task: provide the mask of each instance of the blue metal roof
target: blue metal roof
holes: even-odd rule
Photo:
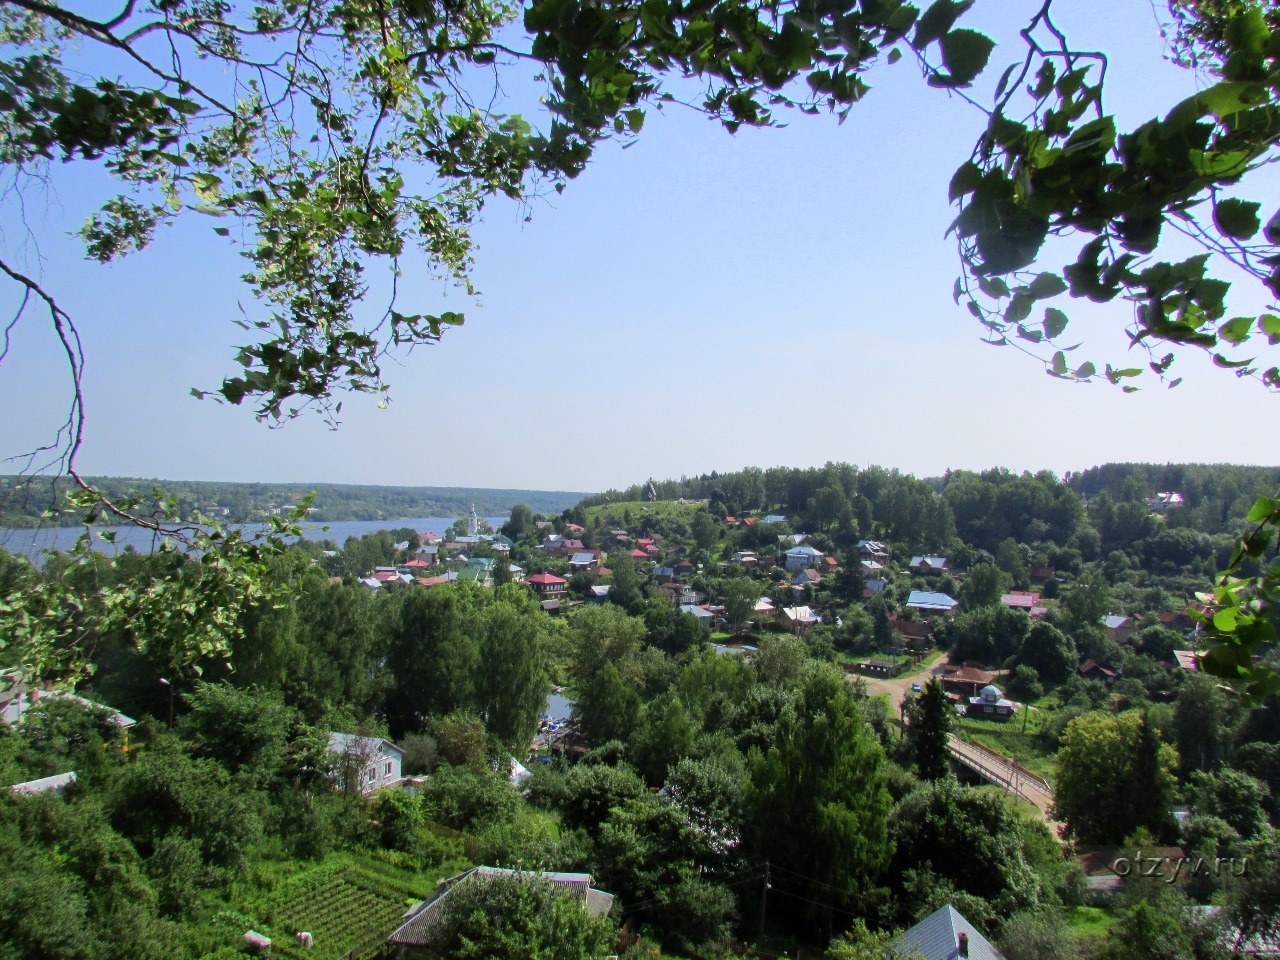
[[[958,602],[944,593],[923,591],[911,591],[906,606],[919,609],[949,611],[958,606]]]
[[[894,940],[891,947],[908,956],[918,955],[927,960],[958,960],[962,955],[960,951],[960,935],[964,934],[968,938],[967,960],[1004,960],[1003,955],[961,914],[948,904],[927,917]]]

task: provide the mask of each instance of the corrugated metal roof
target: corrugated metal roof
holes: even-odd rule
[[[944,593],[923,591],[911,591],[906,606],[918,609],[930,610],[949,611],[958,606],[958,602]]]
[[[948,904],[906,931],[890,945],[899,952],[909,956],[918,954],[926,960],[957,960],[960,956],[960,933],[968,937],[968,960],[1004,960],[1003,955],[961,914]]]
[[[785,551],[785,555],[794,556],[819,557],[823,555],[821,552],[810,546],[797,546]]]
[[[923,566],[932,570],[941,570],[945,568],[947,564],[947,558],[935,556],[913,556],[909,564],[910,568],[917,568]]]
[[[383,745],[399,754],[403,755],[403,751],[393,743],[382,738],[368,737],[338,732],[330,732],[328,746],[330,752],[343,753],[350,749],[353,753],[370,754],[380,750]]]
[[[62,793],[69,785],[76,782],[76,774],[73,770],[69,772],[11,785],[9,790],[14,793],[29,794],[52,792]]]

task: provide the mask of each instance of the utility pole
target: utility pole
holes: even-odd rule
[[[770,885],[770,863],[766,861],[763,879],[762,898],[757,946],[758,953],[763,950],[765,930],[767,899],[767,895]]]

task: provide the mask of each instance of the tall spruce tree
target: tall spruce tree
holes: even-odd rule
[[[951,712],[945,693],[936,676],[925,685],[920,695],[913,700],[909,713],[910,722],[907,733],[913,750],[915,766],[918,776],[926,780],[935,781],[946,777],[949,769],[948,738],[951,727]]]

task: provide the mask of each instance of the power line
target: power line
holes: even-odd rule
[[[796,894],[777,888],[772,888],[774,893],[800,900],[832,911],[837,912],[856,918],[862,917],[862,915]]]
[[[791,877],[782,877],[779,879],[795,879],[802,880],[816,886],[825,888],[835,893],[848,897],[851,894],[845,889],[819,881],[795,870],[774,864],[769,864],[774,871],[780,871],[785,874],[791,874]]]

